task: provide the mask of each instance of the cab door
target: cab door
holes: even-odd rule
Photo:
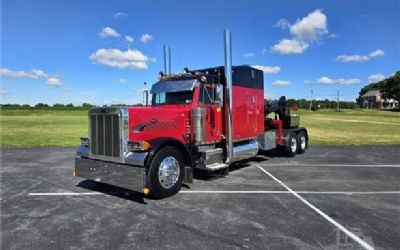
[[[216,101],[218,95],[217,91],[216,84],[204,84],[200,87],[199,102],[199,106],[204,107],[206,111],[205,128],[206,129],[205,134],[205,138],[207,143],[219,142],[221,138],[222,128],[222,114],[221,109],[219,105]]]

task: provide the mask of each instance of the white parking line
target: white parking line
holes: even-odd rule
[[[291,194],[291,191],[281,191],[259,190],[247,190],[249,191],[241,190],[182,190],[178,193],[197,194]],[[301,194],[322,194],[327,195],[325,194],[334,195],[369,195],[392,194],[400,194],[400,191],[295,191],[296,193]],[[58,193],[29,193],[28,196],[83,196],[100,195],[119,194],[123,194],[123,192],[109,192],[105,193],[97,192],[84,192],[80,193],[74,192],[66,192]]]
[[[348,167],[373,168],[400,168],[400,165],[396,164],[379,164],[375,165],[369,164],[298,164],[294,163],[282,164],[264,163],[266,164],[260,164],[258,165],[265,166],[278,166],[297,167]]]
[[[259,169],[265,173],[282,186],[301,201],[312,209],[325,219],[342,231],[344,233],[357,242],[366,249],[371,250],[375,249],[374,248],[350,231],[333,219],[326,214],[321,210],[316,207],[306,200],[296,192],[294,191],[266,170],[260,166],[256,165]]]
[[[289,191],[280,191],[258,190],[249,190],[245,191],[241,190],[182,190],[178,193],[203,194],[291,194],[291,192]],[[400,191],[295,191],[296,193],[301,194],[322,194],[343,195],[366,195],[389,194],[400,194]]]

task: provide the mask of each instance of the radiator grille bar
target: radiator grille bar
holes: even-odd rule
[[[90,139],[91,147],[91,153],[94,155],[98,155],[112,157],[120,157],[120,141],[121,139],[119,125],[119,116],[116,114],[91,114],[90,117],[90,129],[91,141]]]

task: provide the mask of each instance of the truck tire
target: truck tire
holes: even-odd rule
[[[308,141],[306,135],[304,131],[301,131],[297,136],[297,153],[300,154],[304,153],[306,150],[308,146]]]
[[[290,133],[289,136],[287,143],[285,146],[285,151],[287,156],[292,157],[294,157],[296,155],[298,146],[297,139],[297,137],[295,133]]]
[[[157,152],[150,165],[147,176],[147,186],[150,190],[150,196],[154,198],[161,198],[170,196],[176,193],[180,190],[182,182],[184,175],[184,170],[183,157],[181,153],[174,147],[169,146],[164,148]]]

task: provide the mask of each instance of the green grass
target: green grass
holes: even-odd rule
[[[400,112],[396,112],[372,110],[343,110],[339,112],[331,110],[322,110],[314,112],[306,111],[297,112],[301,117],[301,125],[307,128],[310,133],[310,145],[381,145],[400,144]]]
[[[88,111],[58,111],[38,110],[34,111],[20,110],[1,110],[0,125],[1,147],[25,147],[48,146],[77,146],[80,142],[80,136],[87,135],[87,115]]]
[[[329,110],[321,110],[316,112],[304,111],[295,112],[301,116],[301,125],[307,128],[309,132],[311,145],[381,145],[400,144],[400,112],[394,112],[370,110],[344,110],[340,112]],[[26,147],[49,146],[75,146],[79,144],[79,137],[87,134],[87,111],[75,111],[39,110],[34,111],[28,110],[1,110],[0,121],[0,131],[1,147]]]

